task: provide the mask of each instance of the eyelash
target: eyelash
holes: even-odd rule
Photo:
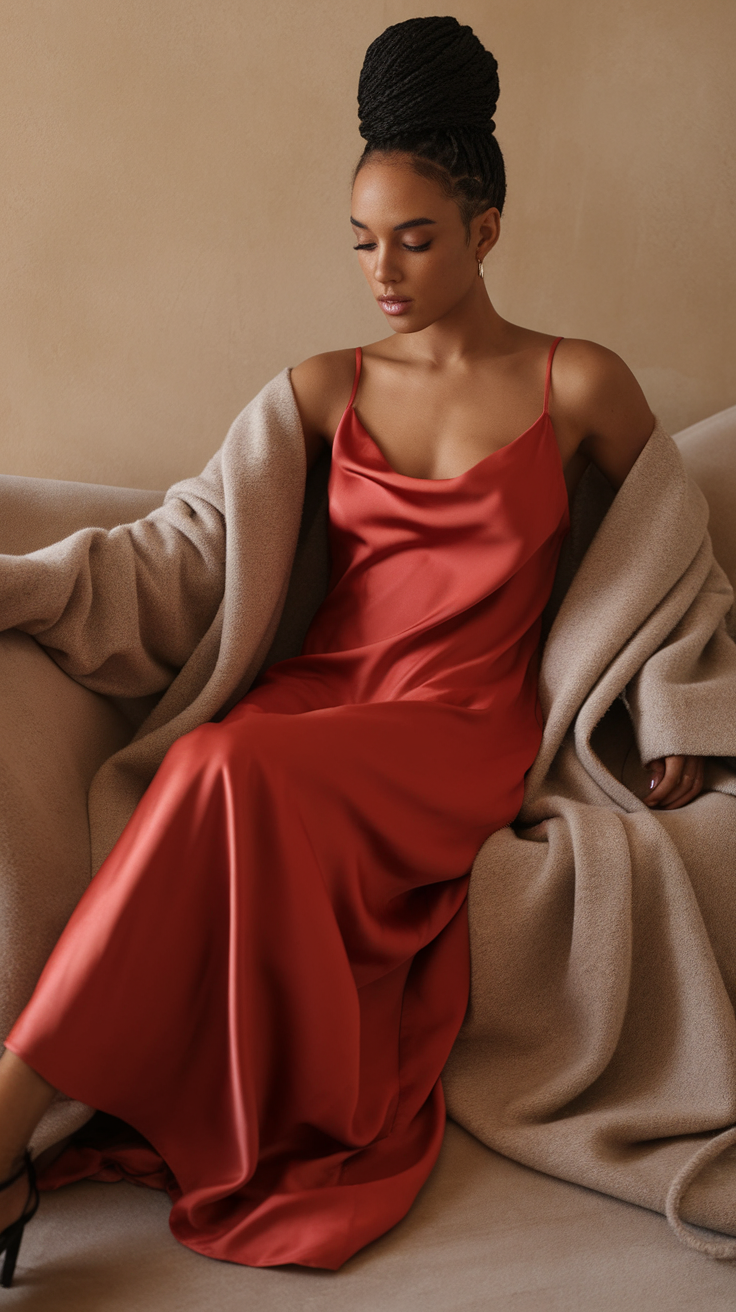
[[[410,245],[402,243],[403,247],[408,251],[419,252],[423,252],[429,249],[431,242],[429,241],[420,245]],[[357,251],[366,250],[371,250],[375,249],[375,243],[364,243],[355,245],[353,249]]]

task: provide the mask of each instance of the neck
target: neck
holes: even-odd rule
[[[394,340],[402,352],[438,365],[457,363],[500,351],[504,348],[509,328],[509,323],[499,315],[492,303],[484,281],[479,277],[459,303],[447,314],[424,329]]]

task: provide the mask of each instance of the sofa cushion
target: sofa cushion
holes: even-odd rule
[[[107,700],[73,682],[29,636],[15,632],[0,633],[0,796],[0,1039],[5,1036],[28,999],[50,951],[90,878],[90,850],[86,795],[92,777],[104,760],[128,741],[132,728]],[[88,1111],[78,1103],[60,1102],[51,1107],[34,1137],[33,1149],[39,1151],[85,1121]]]

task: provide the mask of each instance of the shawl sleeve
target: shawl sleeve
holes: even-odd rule
[[[100,693],[130,698],[160,693],[169,686],[211,625],[223,597],[225,574],[225,519],[220,452],[199,477],[171,487],[162,506],[140,521],[110,529],[86,528],[53,545],[22,556],[0,555],[0,629],[17,628],[33,636],[71,678]]]
[[[726,631],[725,618],[733,602],[733,590],[724,572],[713,559],[710,541],[707,537],[703,545],[703,581],[686,610],[662,643],[643,663],[626,690],[626,697],[642,762],[669,755],[728,756],[733,755],[734,741],[733,711],[736,705],[736,646]]]

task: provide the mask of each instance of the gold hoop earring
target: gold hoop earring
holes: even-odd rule
[[[481,279],[484,279],[484,267],[482,262],[478,260],[478,272]]]

